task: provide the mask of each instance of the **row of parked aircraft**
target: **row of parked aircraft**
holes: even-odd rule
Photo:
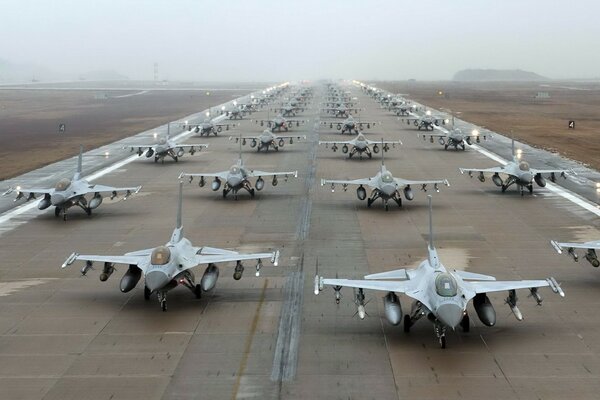
[[[361,319],[365,317],[365,289],[385,291],[384,310],[387,320],[394,325],[404,322],[404,329],[407,333],[416,321],[425,316],[432,322],[441,347],[446,347],[446,331],[460,326],[466,332],[470,327],[470,319],[466,308],[471,299],[479,319],[484,325],[493,326],[496,321],[496,314],[487,293],[507,291],[506,303],[518,320],[523,319],[517,304],[516,289],[528,289],[537,304],[543,303],[538,288],[547,287],[562,297],[564,293],[554,278],[537,280],[497,281],[495,277],[445,267],[439,259],[434,244],[431,199],[428,195],[430,224],[427,257],[416,269],[401,269],[365,276],[363,280],[330,279],[315,275],[315,295],[326,286],[333,286],[336,302],[340,300],[342,287],[353,287],[357,313]],[[169,241],[163,245],[122,255],[91,255],[71,254],[62,266],[67,267],[77,261],[85,261],[80,273],[86,275],[97,261],[104,264],[99,279],[104,282],[114,273],[116,263],[129,266],[120,283],[121,292],[129,292],[144,276],[144,295],[146,299],[156,293],[162,309],[166,311],[166,296],[168,291],[183,284],[198,297],[215,287],[219,274],[217,263],[235,262],[234,279],[241,279],[244,270],[243,261],[256,259],[256,276],[260,271],[264,259],[277,265],[279,252],[246,253],[204,246],[196,247],[183,235],[182,212],[182,186],[180,182],[176,225]],[[440,185],[450,186],[446,179],[413,181],[394,177],[385,165],[383,153],[403,143],[399,141],[370,141],[365,138],[360,126],[374,127],[378,122],[357,119],[350,131],[354,130],[358,137],[350,141],[319,141],[334,151],[339,147],[350,156],[382,152],[382,164],[374,177],[350,180],[322,179],[321,185],[341,185],[345,191],[348,185],[357,185],[357,196],[370,206],[380,198],[387,210],[389,199],[400,205],[402,196],[408,200],[414,199],[413,188],[418,187],[425,192],[430,185],[437,191]],[[272,120],[257,120],[262,126],[266,123],[269,128],[259,136],[236,136],[240,148],[238,161],[228,170],[215,173],[180,173],[179,179],[198,180],[200,186],[205,186],[207,178],[212,179],[211,188],[216,191],[223,187],[223,197],[243,189],[254,197],[254,190],[261,190],[267,177],[275,187],[279,178],[298,177],[297,171],[272,172],[248,169],[242,161],[241,148],[245,143],[260,150],[277,149],[286,141],[307,139],[304,135],[275,135],[274,130],[301,125],[305,120],[287,120],[281,115]],[[101,193],[125,192],[125,198],[139,191],[140,187],[115,188],[91,184],[81,178],[82,153],[79,155],[77,172],[71,181],[46,190],[16,188],[17,198],[33,199],[38,194],[45,195],[38,205],[42,209],[54,205],[66,213],[66,208],[77,205],[90,212],[102,202]],[[461,172],[483,176],[487,173],[492,174],[492,180],[504,190],[513,184],[530,189],[534,181],[541,186],[545,185],[544,175],[548,174],[552,181],[558,173],[565,178],[569,171],[532,169],[516,156],[511,163],[493,169],[462,169]],[[154,145],[132,145],[127,147],[157,161],[169,156],[175,161],[187,151],[192,154],[205,148],[206,144],[180,144],[168,136]],[[284,105],[306,109],[313,94],[313,88],[303,87],[293,90],[287,85],[273,89],[267,101],[257,99],[256,104],[264,106],[285,94]],[[355,108],[356,99],[336,85],[327,85],[323,99],[326,105],[322,112],[340,116],[337,110]],[[595,266],[599,265],[595,252],[600,242],[580,244],[552,242],[557,251],[565,249],[577,261],[576,248],[588,249],[585,257]],[[185,122],[181,128],[208,135],[235,128],[233,124],[210,121],[211,126]],[[413,299],[410,313],[403,315],[398,294],[404,294]],[[193,268],[200,264],[207,265],[199,284],[193,273]],[[379,90],[362,85],[362,89],[377,99]],[[386,102],[388,109],[396,109],[403,105],[396,100]],[[336,122],[320,121],[321,126],[333,127]],[[421,108],[414,103],[407,116]],[[92,200],[87,202],[84,195],[94,193]],[[505,180],[497,181],[500,173],[508,176]],[[66,203],[52,203],[61,196]],[[347,113],[344,125],[354,117]],[[284,125],[275,123],[279,118],[284,119]],[[257,178],[253,188],[250,178]],[[367,187],[371,192],[367,199]]]

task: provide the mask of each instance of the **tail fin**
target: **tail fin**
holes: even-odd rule
[[[74,180],[77,180],[81,178],[82,170],[82,165],[83,149],[83,145],[80,145],[80,149],[78,157],[77,165],[77,169],[74,178]]]
[[[514,159],[516,155],[515,150],[515,146],[514,137],[512,137],[511,140],[512,155],[513,159]]]
[[[171,138],[170,137],[170,122],[168,122],[167,127],[167,139]]]
[[[382,137],[381,142],[381,170],[383,173],[384,165],[384,153],[385,153],[383,149],[384,145],[384,140]]]
[[[432,196],[428,194],[429,212],[429,232],[428,255],[428,259],[429,263],[432,268],[437,269],[439,265],[439,259],[435,248],[434,241],[433,225],[432,216]]]
[[[179,183],[179,191],[178,208],[177,213],[176,228],[182,228],[182,201],[183,183],[181,180]]]
[[[433,231],[432,212],[432,196],[428,195],[429,216],[429,246],[430,250],[435,248],[434,243]]]
[[[242,156],[242,135],[240,132],[240,136],[238,141],[239,143],[239,161],[240,165],[243,165]]]

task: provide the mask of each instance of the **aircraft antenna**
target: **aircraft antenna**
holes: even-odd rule
[[[428,194],[429,215],[429,247],[432,251],[434,248],[433,225],[432,218],[432,196]]]

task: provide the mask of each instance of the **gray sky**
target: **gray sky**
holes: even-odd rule
[[[600,77],[600,1],[496,1],[478,0],[314,1],[258,0],[146,1],[102,0],[54,1],[0,0],[2,19],[0,26],[0,57],[15,63],[35,63],[60,71],[78,74],[89,71],[113,69],[134,79],[153,79],[153,62],[158,62],[161,79],[272,81],[324,78],[389,79],[450,79],[455,72],[464,68],[520,68],[553,78]]]

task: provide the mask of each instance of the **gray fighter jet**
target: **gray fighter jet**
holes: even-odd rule
[[[270,129],[266,129],[258,136],[235,137],[236,143],[240,140],[242,145],[245,145],[249,142],[250,147],[256,147],[259,153],[263,148],[267,152],[271,149],[278,151],[280,147],[284,147],[285,141],[289,139],[289,144],[293,144],[294,139],[299,140],[306,139],[306,135],[275,135]]]
[[[304,107],[296,106],[289,103],[280,107],[274,108],[271,109],[271,111],[279,113],[284,117],[295,117],[298,113],[306,111]]]
[[[277,115],[275,118],[267,120],[255,120],[255,123],[260,123],[260,126],[264,126],[266,124],[271,130],[273,132],[277,131],[280,132],[283,130],[286,132],[294,126],[299,127],[300,125],[305,123],[305,120],[287,119],[281,115]]]
[[[365,127],[369,129],[378,123],[371,121],[366,121],[356,120],[350,115],[347,119],[342,122],[334,121],[321,121],[320,124],[326,126],[328,125],[331,130],[335,127],[339,130],[341,134],[350,133],[359,133],[359,129],[361,132]]]
[[[250,170],[246,168],[243,162],[241,154],[241,140],[239,157],[236,164],[232,165],[229,170],[215,173],[181,173],[178,179],[188,177],[190,184],[195,177],[199,177],[199,186],[204,187],[206,183],[206,178],[214,178],[211,185],[212,191],[218,191],[223,183],[223,189],[222,194],[224,199],[231,191],[237,201],[239,190],[245,189],[253,199],[255,194],[255,190],[260,191],[264,188],[265,182],[263,177],[272,177],[272,186],[277,186],[279,177],[283,176],[286,183],[290,175],[297,179],[297,171],[281,172],[268,172],[256,170]],[[251,178],[257,178],[256,182],[253,189]]]
[[[504,165],[496,167],[484,169],[479,169],[459,168],[461,174],[467,172],[472,179],[474,172],[478,174],[478,178],[480,182],[485,182],[485,173],[491,173],[493,183],[505,192],[510,186],[514,184],[518,186],[522,197],[524,193],[524,188],[528,189],[530,194],[533,194],[533,182],[542,187],[546,187],[546,181],[542,174],[549,174],[549,178],[552,182],[556,182],[556,172],[566,180],[566,173],[575,174],[573,170],[557,169],[532,169],[527,161],[520,160],[520,154],[515,153],[514,139],[512,142],[512,148],[513,160],[508,162]],[[508,176],[505,180],[501,179],[500,173]]]
[[[156,164],[159,160],[164,163],[165,157],[169,156],[177,163],[180,156],[181,157],[185,154],[185,150],[188,149],[190,155],[194,155],[197,151],[199,152],[203,148],[208,147],[208,144],[179,144],[170,138],[170,134],[168,132],[167,135],[160,137],[155,133],[153,138],[158,139],[156,143],[148,145],[134,145],[124,146],[125,149],[130,149],[131,152],[136,151],[139,157],[145,154],[148,159],[154,156],[154,161]]]
[[[449,121],[442,117],[437,117],[433,115],[429,109],[423,115],[419,115],[414,113],[408,113],[411,115],[409,117],[405,117],[400,120],[406,121],[409,126],[411,121],[418,130],[431,130],[433,131],[435,127],[441,124],[445,124]]]
[[[357,113],[362,110],[361,108],[349,107],[348,107],[343,104],[338,107],[330,107],[322,108],[321,111],[328,114],[332,114],[334,117],[339,118],[347,118],[353,113]]]
[[[359,318],[363,320],[366,314],[365,289],[387,292],[383,299],[385,317],[391,325],[399,325],[402,321],[403,313],[398,293],[404,294],[413,300],[410,313],[404,315],[404,331],[408,333],[415,322],[424,316],[433,323],[435,333],[442,349],[446,347],[446,332],[448,328],[454,330],[460,325],[464,332],[470,331],[470,321],[467,309],[468,302],[472,299],[475,310],[481,322],[487,326],[494,326],[496,322],[496,313],[487,293],[507,291],[508,295],[505,301],[517,319],[521,321],[523,317],[517,305],[516,289],[528,289],[538,305],[542,305],[542,298],[538,291],[539,287],[550,287],[553,292],[564,298],[564,292],[553,277],[541,280],[496,281],[495,277],[456,269],[448,270],[439,260],[433,239],[431,196],[429,196],[429,233],[428,256],[416,269],[400,269],[367,275],[362,280],[340,279],[326,279],[316,275],[314,292],[318,295],[325,285],[333,286],[336,303],[340,301],[342,287],[354,287],[354,298]]]
[[[412,181],[394,177],[386,168],[384,162],[384,157],[382,151],[382,162],[380,170],[374,177],[352,180],[331,180],[321,179],[321,186],[327,184],[331,184],[331,191],[334,192],[336,184],[341,184],[345,192],[348,185],[359,185],[356,192],[359,200],[363,200],[367,199],[367,207],[371,207],[374,201],[381,197],[385,211],[389,211],[389,199],[394,200],[401,208],[402,204],[401,191],[405,198],[410,201],[414,199],[413,186],[421,186],[421,191],[427,191],[427,185],[432,184],[436,192],[439,192],[439,184],[443,184],[449,187],[449,183],[446,179],[442,180],[428,180]],[[371,188],[371,193],[368,199],[365,186]]]
[[[106,194],[110,193],[111,200],[118,196],[118,192],[125,192],[124,201],[130,196],[140,191],[141,186],[133,187],[115,187],[93,184],[82,178],[82,167],[83,147],[81,147],[78,159],[77,169],[72,179],[64,178],[58,181],[54,188],[23,188],[19,186],[15,188],[10,188],[2,194],[5,196],[13,192],[17,193],[16,201],[23,198],[27,195],[26,201],[36,199],[37,194],[44,197],[38,202],[38,209],[43,210],[51,206],[55,206],[55,216],[57,217],[63,214],[63,220],[67,221],[67,213],[68,209],[74,206],[78,206],[85,211],[87,215],[91,215],[93,210],[100,206],[103,200],[102,194]],[[89,194],[93,194],[92,198],[88,200]]]
[[[63,264],[61,268],[66,268],[78,260],[85,261],[85,265],[81,268],[81,274],[86,275],[93,267],[94,262],[105,263],[99,277],[102,282],[106,281],[116,270],[115,264],[121,264],[129,266],[120,282],[120,290],[124,293],[130,292],[144,275],[144,296],[147,301],[153,293],[157,294],[162,310],[167,311],[166,293],[180,285],[187,287],[199,299],[203,292],[211,291],[215,286],[219,275],[219,269],[215,263],[237,262],[232,276],[236,280],[241,279],[244,269],[242,261],[247,260],[257,260],[255,276],[259,276],[262,265],[262,259],[269,259],[276,267],[278,263],[279,251],[268,253],[241,253],[225,249],[206,247],[196,247],[183,235],[182,216],[182,182],[179,186],[179,197],[176,227],[173,231],[171,238],[166,244],[153,248],[127,253],[121,256],[117,255],[83,255],[76,253],[72,253]],[[197,284],[192,269],[202,264],[208,264],[199,284]]]
[[[189,131],[193,129],[195,133],[199,133],[201,137],[202,136],[206,135],[207,137],[212,134],[215,136],[223,131],[223,130],[228,131],[237,125],[233,123],[215,123],[209,118],[205,119],[207,120],[197,124],[189,123],[186,120],[183,127]]]
[[[455,151],[460,147],[463,151],[466,149],[466,145],[472,145],[473,142],[480,143],[483,136],[483,140],[487,140],[487,134],[481,135],[479,131],[475,129],[469,134],[465,134],[458,128],[454,128],[449,130],[441,129],[440,127],[441,133],[422,134],[423,140],[425,140],[428,135],[432,144],[435,138],[437,138],[440,145],[444,146],[445,151],[450,147],[454,147]]]
[[[373,153],[377,154],[380,150],[379,146],[381,145],[381,149],[386,152],[390,150],[390,144],[394,149],[397,144],[402,146],[402,141],[375,141],[366,139],[362,133],[358,133],[356,137],[349,141],[319,141],[319,145],[325,145],[327,149],[331,145],[332,152],[336,152],[340,145],[343,154],[348,154],[348,158],[352,158],[357,152],[361,160],[364,152],[370,160]]]
[[[600,241],[592,241],[580,243],[566,242],[559,242],[552,240],[551,244],[558,253],[562,254],[564,249],[567,248],[567,254],[572,257],[575,262],[579,262],[579,255],[577,254],[575,249],[585,250],[584,258],[594,267],[597,268],[600,266],[600,259],[598,261],[597,250],[600,250]]]

